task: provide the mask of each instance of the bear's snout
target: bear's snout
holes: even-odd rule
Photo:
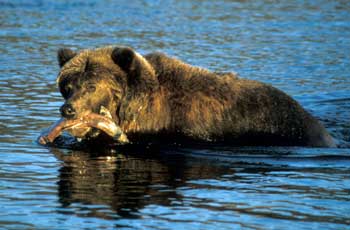
[[[65,118],[70,119],[74,118],[76,116],[76,112],[72,105],[70,104],[63,104],[65,105],[61,106],[60,110],[61,116]]]

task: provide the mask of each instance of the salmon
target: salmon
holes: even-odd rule
[[[94,113],[90,113],[82,117],[75,119],[68,119],[62,118],[51,126],[46,134],[42,134],[39,138],[39,143],[45,145],[53,142],[59,136],[60,136],[63,131],[76,129],[89,128],[95,128],[103,132],[115,140],[121,143],[128,143],[128,139],[120,127],[116,125],[114,121],[110,118],[99,114]]]

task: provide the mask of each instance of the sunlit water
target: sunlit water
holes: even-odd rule
[[[350,1],[186,1],[14,1],[0,1],[0,229],[237,229],[350,229],[350,17]],[[154,150],[145,149],[90,152],[40,146],[36,142],[39,133],[59,117],[58,109],[62,101],[55,84],[58,68],[55,51],[62,46],[77,48],[97,47],[112,44],[129,45],[141,52],[162,51],[197,66],[206,67],[214,71],[236,71],[243,77],[270,83],[290,94],[315,116],[321,120],[339,142],[341,149],[287,148],[231,148],[223,147],[195,149],[191,148]]]

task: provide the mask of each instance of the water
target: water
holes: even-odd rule
[[[0,213],[0,229],[238,229],[350,229],[350,75],[350,5],[348,1],[252,1],[169,1],[19,1],[0,1]],[[195,65],[209,68],[214,71],[235,71],[245,78],[255,79],[272,84],[290,94],[315,116],[319,118],[338,141],[342,148],[330,149],[292,148],[232,148],[222,147],[195,149],[164,149],[160,151],[146,149],[130,150],[117,150],[112,153],[80,151],[67,148],[47,148],[37,144],[36,139],[42,130],[59,118],[58,108],[63,102],[55,84],[58,68],[55,51],[61,47],[83,48],[104,46],[113,44],[130,45],[142,53],[159,50]]]

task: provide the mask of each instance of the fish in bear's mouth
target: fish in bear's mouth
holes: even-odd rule
[[[39,143],[44,145],[53,142],[64,131],[68,132],[79,140],[88,138],[92,138],[98,136],[102,132],[109,136],[114,140],[120,143],[129,143],[128,138],[118,125],[114,122],[110,113],[104,106],[101,106],[99,114],[95,113],[87,113],[80,116],[74,119],[70,119],[62,118],[56,122],[49,128],[48,133],[44,134],[39,137]]]

